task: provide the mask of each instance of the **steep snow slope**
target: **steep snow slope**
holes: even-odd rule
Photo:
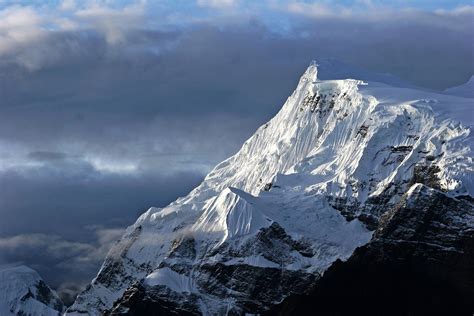
[[[20,266],[16,267],[0,267],[0,315],[5,316],[12,315],[48,316],[56,316],[61,314],[64,308],[63,304],[55,292],[49,288],[35,271],[25,266]]]
[[[369,241],[381,215],[390,207],[396,204],[414,183],[423,183],[453,196],[473,195],[471,113],[472,102],[467,99],[452,97],[406,88],[396,88],[382,84],[349,79],[321,81],[317,79],[317,65],[312,63],[301,78],[296,89],[276,116],[257,130],[238,153],[216,166],[195,190],[164,208],[151,208],[132,225],[110,252],[98,275],[68,311],[72,315],[86,312],[96,316],[107,310],[114,315],[133,310],[148,312],[147,307],[192,314],[261,313],[291,293],[304,293],[336,259],[348,259],[355,249]],[[457,117],[462,123],[449,122],[448,117]]]
[[[474,76],[470,76],[472,77],[465,83],[459,86],[449,88],[444,91],[444,93],[468,98],[474,98]]]

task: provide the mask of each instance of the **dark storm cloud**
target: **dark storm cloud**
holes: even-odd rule
[[[39,151],[29,152],[28,157],[29,159],[39,161],[50,161],[63,160],[67,158],[67,154],[59,152]]]
[[[48,281],[68,293],[93,277],[111,240],[119,235],[120,229],[134,222],[139,214],[151,206],[163,206],[192,189],[212,166],[236,151],[253,131],[277,112],[296,85],[298,78],[312,58],[333,57],[376,71],[393,73],[412,83],[434,89],[462,83],[474,73],[472,10],[431,13],[412,11],[395,13],[379,12],[340,15],[329,9],[296,6],[280,8],[288,26],[268,23],[255,16],[233,17],[231,24],[218,19],[156,30],[140,25],[141,11],[133,8],[116,12],[104,10],[82,11],[74,22],[88,21],[86,27],[46,31],[37,12],[17,8],[9,13],[15,23],[0,23],[0,225],[0,258],[7,262],[24,262],[38,269]],[[9,32],[13,24],[18,32]],[[17,36],[19,32],[34,37]]]
[[[65,162],[59,163],[54,159],[47,165],[32,168],[25,171],[5,171],[0,173],[0,218],[0,236],[12,236],[20,232],[53,233],[71,238],[86,240],[88,235],[82,235],[86,226],[98,224],[110,227],[118,226],[123,227],[132,223],[141,213],[151,206],[163,206],[169,203],[178,196],[184,195],[200,182],[203,175],[193,170],[182,170],[172,174],[165,175],[158,172],[135,173],[130,175],[104,173],[97,170],[92,166],[84,162]]]
[[[226,147],[218,158],[210,159],[215,162],[237,149],[232,141],[240,142],[277,110],[291,92],[299,75],[311,59],[331,56],[378,71],[394,73],[417,84],[435,88],[443,88],[469,78],[473,71],[472,44],[464,39],[473,36],[468,20],[457,21],[448,16],[443,23],[454,26],[449,28],[423,23],[417,25],[413,18],[399,23],[379,23],[377,28],[369,22],[359,21],[301,20],[295,32],[301,36],[287,37],[273,33],[264,26],[254,21],[234,29],[202,25],[189,30],[174,31],[161,45],[161,34],[154,41],[150,31],[134,31],[133,41],[109,54],[105,39],[96,34],[83,37],[75,36],[73,47],[88,47],[87,57],[75,55],[70,48],[59,54],[62,58],[55,64],[33,72],[10,69],[1,81],[3,100],[0,105],[1,120],[0,135],[7,135],[6,139],[33,143],[37,151],[59,151],[54,144],[86,141],[87,147],[99,151],[105,144],[114,142],[114,147],[125,147],[135,155],[145,149],[138,147],[152,139],[154,144],[164,142],[161,146],[175,146],[171,139],[186,142],[188,135],[197,135],[195,128],[201,129],[211,144],[214,140],[212,135],[223,130],[234,139],[221,145]],[[157,54],[140,48],[130,56],[131,47],[149,47],[152,43],[169,47]],[[188,144],[193,153],[206,143],[194,141],[195,146]],[[70,36],[62,34],[52,41],[62,41]],[[246,120],[241,129],[237,123],[242,119]],[[229,129],[229,121],[233,122],[233,130]]]

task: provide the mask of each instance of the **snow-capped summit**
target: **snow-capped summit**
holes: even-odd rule
[[[262,313],[291,294],[308,292],[335,261],[349,259],[356,248],[369,243],[384,214],[405,200],[411,188],[419,183],[444,193],[451,199],[474,197],[472,145],[472,118],[469,114],[473,105],[471,100],[355,79],[333,80],[319,80],[316,62],[310,64],[293,92],[277,115],[258,129],[236,154],[216,166],[192,192],[163,208],[150,208],[131,226],[110,252],[97,276],[68,311],[70,315],[132,312],[146,314],[166,313],[219,315],[226,314]]]
[[[58,316],[63,312],[64,306],[57,294],[46,285],[37,272],[26,266],[6,266],[0,268],[0,315],[5,316],[14,315],[43,316]]]

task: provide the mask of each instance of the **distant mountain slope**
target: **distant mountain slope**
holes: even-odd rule
[[[65,307],[55,292],[48,287],[38,274],[37,272],[25,266],[19,266],[13,267],[9,266],[7,267],[0,267],[0,315],[5,316],[13,315],[28,316],[59,316],[63,311]]]
[[[474,76],[470,76],[472,77],[465,83],[459,86],[454,87],[446,89],[444,92],[447,94],[459,96],[469,98],[474,98]]]
[[[312,293],[328,269],[336,262],[351,260],[355,249],[371,244],[386,221],[407,231],[399,237],[409,239],[410,230],[427,232],[437,225],[435,214],[426,211],[426,216],[409,213],[431,208],[428,199],[416,198],[408,211],[398,211],[411,196],[432,192],[442,194],[440,201],[452,203],[462,209],[464,221],[455,216],[438,221],[443,225],[450,224],[445,235],[433,230],[426,240],[451,247],[453,231],[461,230],[469,232],[474,230],[472,204],[455,204],[460,200],[469,201],[474,195],[473,137],[471,133],[473,118],[469,115],[473,100],[372,81],[365,82],[353,79],[337,80],[319,80],[317,63],[313,62],[300,79],[297,87],[276,116],[258,129],[236,154],[216,166],[192,192],[163,208],[151,208],[138,219],[111,250],[97,276],[68,310],[67,315],[167,315],[233,315],[265,313],[288,297]],[[410,218],[416,219],[419,226],[410,227]]]

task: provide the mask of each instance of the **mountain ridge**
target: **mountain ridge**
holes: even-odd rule
[[[161,306],[169,313],[223,314],[263,313],[293,294],[303,295],[311,290],[327,269],[336,262],[348,260],[356,249],[369,243],[386,212],[394,208],[420,183],[444,192],[451,198],[473,196],[473,161],[471,156],[472,138],[470,134],[471,118],[462,116],[462,125],[448,120],[450,113],[469,108],[473,104],[463,99],[357,80],[319,80],[317,63],[313,61],[302,76],[296,89],[276,116],[258,129],[236,154],[216,166],[193,192],[163,208],[151,208],[136,221],[109,253],[98,275],[68,310],[67,315],[131,314]],[[448,103],[449,109],[440,112]]]

